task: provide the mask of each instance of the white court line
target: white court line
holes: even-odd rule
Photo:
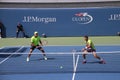
[[[73,52],[47,52],[44,54],[52,54],[63,55],[61,54],[65,55],[64,54],[68,55],[71,54],[72,56]],[[120,51],[106,51],[102,52],[95,52],[98,54],[112,54],[112,53],[116,54],[120,54]],[[76,52],[75,54],[76,54],[80,55],[84,53],[82,52]],[[42,54],[39,52],[34,52],[31,54]],[[20,54],[17,52],[13,53],[12,54]],[[0,53],[1,54],[9,54],[11,53]],[[19,53],[22,54],[29,54],[27,53]],[[91,51],[90,53],[86,53],[88,54],[92,54]]]
[[[13,54],[12,54],[7,57],[8,58],[3,59],[0,63],[1,64],[10,58]],[[23,46],[15,52],[13,53],[16,53],[21,50],[24,46]]]
[[[74,68],[73,77],[72,75],[72,80],[75,80],[75,77],[78,64],[79,59],[79,55],[77,55],[77,58],[76,63]]]
[[[75,67],[75,52],[73,52],[73,71]]]

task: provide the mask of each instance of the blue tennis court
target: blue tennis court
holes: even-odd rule
[[[81,50],[84,46],[45,46],[43,47],[46,52],[46,53],[48,60],[44,60],[43,57],[43,56],[40,51],[36,49],[33,53],[30,58],[30,60],[28,63],[26,60],[29,50],[30,47],[26,46],[20,46],[18,47],[4,47],[0,49],[0,80],[23,80],[102,80],[100,79],[105,80],[107,79],[112,80],[119,80],[120,78],[120,46],[96,46],[97,51],[99,56],[101,56],[106,62],[106,64],[100,64],[98,60],[93,57],[93,55],[89,54],[87,56],[87,61],[89,61],[85,64],[82,64],[82,60],[83,60],[81,53],[82,54],[81,52],[72,52],[73,49],[77,50]],[[75,67],[74,64],[74,59],[75,61]],[[75,72],[74,70],[75,68]]]

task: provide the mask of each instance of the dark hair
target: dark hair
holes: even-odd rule
[[[88,36],[86,35],[83,37],[88,38]]]

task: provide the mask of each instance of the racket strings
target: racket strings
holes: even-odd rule
[[[45,46],[49,43],[48,42],[47,40],[42,40],[42,45]]]

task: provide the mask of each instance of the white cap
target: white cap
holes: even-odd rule
[[[38,34],[37,30],[36,32],[35,30],[34,34]]]

